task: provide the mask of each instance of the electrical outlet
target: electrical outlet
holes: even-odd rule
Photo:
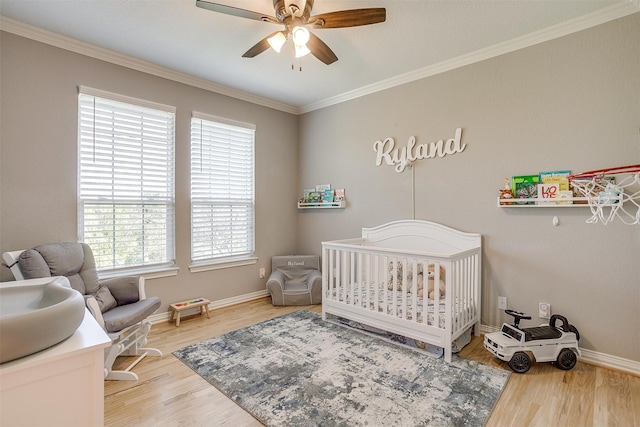
[[[264,278],[266,274],[265,268],[260,268],[259,271],[259,278]]]
[[[546,319],[550,319],[551,308],[549,303],[539,303],[539,318]]]
[[[506,310],[507,308],[507,297],[503,297],[499,296],[498,299],[498,308],[502,310]]]

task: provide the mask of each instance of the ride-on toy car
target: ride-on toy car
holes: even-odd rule
[[[500,359],[508,362],[510,368],[517,373],[525,373],[530,369],[532,362],[530,354],[534,356],[536,362],[556,362],[559,369],[570,370],[576,365],[580,351],[578,347],[578,342],[580,338],[578,330],[563,316],[555,314],[551,316],[549,325],[527,328],[519,328],[520,319],[530,320],[532,316],[511,310],[505,310],[506,313],[514,317],[514,325],[504,323],[500,331],[486,334],[484,340],[484,347]],[[559,320],[561,324],[557,326]]]

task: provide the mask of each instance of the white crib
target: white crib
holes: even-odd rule
[[[479,336],[481,303],[481,235],[463,232],[432,222],[417,220],[404,220],[392,222],[376,227],[362,229],[362,238],[323,242],[322,270],[323,280],[323,293],[322,314],[325,321],[328,314],[334,315],[443,348],[445,361],[451,362],[451,343],[475,324],[474,333]],[[442,293],[436,284],[432,297],[429,299],[427,272],[432,265],[435,284],[444,276],[445,289]],[[419,296],[419,287],[422,280],[424,288],[423,296]],[[417,275],[422,271],[422,279]]]

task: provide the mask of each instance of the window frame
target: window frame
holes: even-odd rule
[[[193,111],[190,121],[190,170],[191,174],[190,185],[190,257],[191,263],[189,268],[192,273],[248,265],[257,263],[255,239],[256,241],[255,218],[256,214],[255,195],[255,139],[256,125]],[[219,256],[201,257],[194,257],[194,203],[195,198],[200,204],[205,202],[202,197],[194,197],[194,185],[195,175],[194,168],[198,166],[194,162],[194,158],[198,152],[198,145],[201,153],[203,141],[202,128],[196,128],[204,122],[219,130],[230,129],[230,133],[239,132],[250,136],[250,141],[242,141],[250,145],[251,157],[244,166],[250,165],[251,173],[250,184],[251,190],[249,207],[250,213],[250,223],[243,225],[250,235],[247,241],[247,250],[241,253],[233,253]],[[222,204],[226,200],[229,204],[238,203],[242,199],[230,197],[226,199],[214,198],[209,193],[208,203],[214,204],[213,199]],[[200,132],[198,141],[193,136]],[[208,140],[210,144],[215,142]],[[247,151],[246,146],[242,150]]]
[[[166,212],[162,222],[166,246],[161,246],[162,259],[156,262],[144,259],[144,249],[135,256],[142,258],[140,263],[130,264],[114,264],[97,268],[101,277],[113,277],[131,274],[141,274],[148,278],[164,277],[176,275],[178,270],[175,263],[176,255],[175,221],[176,213],[175,193],[176,185],[175,167],[176,135],[176,111],[175,107],[83,86],[78,86],[78,101],[77,190],[78,240],[91,244],[95,254],[97,243],[85,239],[87,235],[85,209],[85,205],[111,205],[113,210],[128,203],[132,206],[141,206],[153,204]],[[170,169],[165,175],[160,196],[147,198],[130,196],[124,203],[124,197],[112,195],[105,198],[86,190],[86,185],[91,179],[82,180],[88,163],[82,158],[86,151],[87,140],[92,145],[95,154],[98,140],[95,134],[95,123],[92,124],[94,135],[86,137],[86,130],[83,126],[87,120],[95,121],[95,111],[90,112],[94,117],[83,116],[83,95],[101,99],[108,103],[122,103],[134,110],[138,108],[141,115],[150,114],[149,109],[168,115],[166,125],[167,129],[160,144],[165,144],[163,150],[166,154],[165,163]],[[117,172],[112,172],[112,180],[111,187],[104,190],[115,194]],[[122,139],[114,139],[104,145],[117,149],[122,144]],[[147,166],[141,162],[140,169],[134,168],[142,177]],[[143,128],[135,137],[146,138],[143,134],[148,129]],[[117,242],[117,236],[109,236],[110,242]],[[141,195],[143,192],[144,184],[139,184]],[[145,178],[139,178],[140,182],[145,182]],[[116,137],[123,138],[114,131]],[[124,181],[126,186],[132,182]],[[104,165],[100,170],[107,169]],[[146,243],[141,243],[143,248]]]

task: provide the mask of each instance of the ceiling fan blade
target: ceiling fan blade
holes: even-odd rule
[[[275,17],[231,6],[200,0],[196,0],[196,6],[205,9],[220,13],[239,17],[268,22],[278,23],[278,21]]]
[[[309,23],[311,23],[315,29],[341,28],[368,25],[386,21],[386,8],[367,8],[365,9],[355,9],[332,12],[316,15],[309,18]]]
[[[261,40],[241,56],[247,58],[252,58],[262,53],[271,47],[267,40],[281,31],[277,31],[267,36]]]
[[[337,56],[335,54],[322,40],[312,33],[309,33],[310,37],[307,46],[313,55],[321,61],[327,65],[329,65],[338,60]]]

